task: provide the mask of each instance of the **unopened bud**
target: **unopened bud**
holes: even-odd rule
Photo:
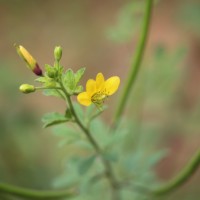
[[[55,60],[59,62],[62,56],[62,50],[61,46],[56,46],[54,50],[54,54]]]
[[[19,45],[15,45],[17,44],[14,45],[17,51],[17,52],[22,59],[26,62],[28,68],[32,70],[36,75],[41,76],[42,76],[42,71],[39,66],[35,59],[32,56],[23,46]]]
[[[47,74],[48,77],[51,78],[55,78],[56,76],[56,72],[52,70],[53,71],[48,71]]]
[[[34,86],[32,85],[26,84],[22,84],[19,89],[20,91],[26,94],[33,92],[36,90]]]

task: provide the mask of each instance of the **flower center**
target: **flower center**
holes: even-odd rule
[[[107,93],[100,91],[96,93],[91,97],[91,100],[94,104],[98,106],[102,106],[102,105],[107,97],[109,96],[105,94]]]

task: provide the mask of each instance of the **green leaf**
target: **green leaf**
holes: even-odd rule
[[[93,145],[92,147],[91,143],[87,142],[89,141],[83,138],[79,139],[81,140],[74,141],[74,145],[78,148],[82,150],[91,151],[93,150]]]
[[[91,106],[86,107],[85,113],[86,113],[87,118],[91,118],[91,116],[97,111],[95,110],[99,111],[95,108],[97,107],[93,104],[89,105]]]
[[[105,152],[103,155],[104,159],[112,162],[117,162],[118,161],[118,157],[116,153],[110,152]]]
[[[72,127],[68,125],[68,126],[65,124],[60,124],[60,125],[53,127],[53,134],[61,138],[60,142],[58,143],[58,147],[60,147],[60,148],[66,145],[69,145],[78,141],[81,139],[81,135],[77,130]]]
[[[75,94],[78,94],[82,92],[83,90],[83,86],[79,85],[81,86],[76,86],[75,90],[74,91]]]
[[[44,87],[49,88],[53,88],[57,86],[57,84],[53,79],[43,84]]]
[[[58,71],[56,67],[53,67],[47,64],[45,64],[45,68],[46,74],[48,77],[53,78],[57,77]]]
[[[63,81],[64,85],[69,93],[72,94],[73,94],[74,91],[76,86],[74,73],[73,72],[71,69],[68,69],[65,73],[64,75],[63,73]]]
[[[43,84],[43,87],[56,87],[57,83],[56,82],[53,78],[51,78],[46,75],[47,76],[37,78],[37,79],[34,80]]]
[[[108,108],[106,105],[102,105],[104,106],[100,109],[96,109],[94,113],[89,117],[89,123],[96,118]]]
[[[67,126],[64,124],[60,124],[60,125],[53,127],[52,132],[53,130],[53,134],[60,137],[67,136],[68,138],[75,135],[80,137],[80,132],[79,132],[75,129],[73,128],[75,127]]]
[[[49,81],[49,78],[47,77],[40,77],[36,79],[35,80],[35,81],[43,83],[45,83]]]
[[[78,103],[74,102],[73,105],[76,113],[78,117],[81,121],[83,123],[85,123],[85,117],[82,106]]]
[[[45,64],[45,71],[47,72],[52,69],[55,68],[50,65],[46,64]]]
[[[109,128],[106,123],[99,118],[95,118],[97,119],[92,120],[90,124],[90,129],[92,134],[96,141],[98,141],[99,145],[103,147],[105,147],[105,146],[107,143],[108,137],[109,139],[109,133],[108,135]]]
[[[51,112],[53,113],[47,113],[47,114],[43,116],[42,121],[43,123],[44,121],[44,126],[43,126],[44,128],[57,124],[63,123],[71,120],[71,118],[67,118],[67,117],[61,114],[56,112]]]
[[[77,85],[82,77],[84,73],[85,69],[86,68],[82,68],[80,69],[75,73],[70,69],[68,69],[65,73],[64,75],[63,73],[63,83],[67,91],[70,95],[74,94],[78,94],[83,91],[83,87]]]
[[[82,175],[86,173],[91,167],[95,160],[96,156],[95,155],[91,155],[93,156],[90,156],[87,158],[81,161],[79,167],[79,173]]]
[[[74,75],[75,76],[75,80],[76,86],[78,84],[85,72],[85,68],[82,68],[78,70]]]
[[[59,97],[64,99],[64,94],[61,93],[63,92],[55,89],[45,89],[47,90],[43,90],[43,94],[46,96],[52,96]]]
[[[122,144],[122,141],[125,141],[126,136],[127,138],[128,133],[129,133],[127,129],[122,129],[124,130],[118,130],[120,131],[116,130],[113,134],[110,134],[106,141],[106,144],[105,144],[107,148],[116,146],[116,144]],[[119,148],[119,145],[118,146]]]

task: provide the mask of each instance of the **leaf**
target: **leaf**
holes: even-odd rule
[[[92,151],[93,150],[93,146],[91,145],[92,144],[87,141],[89,140],[85,140],[82,138],[79,140],[74,141],[74,145],[78,146],[76,147],[82,150],[85,149],[83,150]]]
[[[79,85],[81,86],[76,86],[75,90],[74,91],[75,94],[78,94],[82,92],[83,90],[83,86]]]
[[[90,105],[90,106],[86,107],[86,110],[85,113],[86,113],[87,118],[90,118],[94,113],[97,109],[96,109],[96,106],[93,104]],[[96,109],[96,110],[95,110]]]
[[[42,85],[45,87],[48,88],[55,88],[57,84],[52,78],[51,80],[50,80]]]
[[[116,144],[121,144],[125,141],[125,137],[126,138],[128,134],[128,130],[124,129],[117,131],[114,133],[109,135],[108,140],[107,138],[106,144],[105,144],[107,148],[112,146],[116,146]]]
[[[75,80],[76,86],[78,84],[85,72],[85,68],[82,68],[78,70],[74,75],[75,76]]]
[[[45,83],[49,81],[49,78],[47,77],[40,77],[36,79],[35,80],[35,81],[43,83]]]
[[[44,126],[43,126],[44,128],[57,124],[63,123],[71,120],[71,118],[67,118],[67,117],[61,114],[56,112],[51,112],[53,113],[47,113],[47,114],[43,116],[42,121],[44,122]]]
[[[82,161],[80,162],[79,169],[79,173],[82,175],[86,173],[91,167],[95,160],[96,156],[95,155],[91,155],[93,156],[90,156]]]
[[[45,70],[48,71],[50,69],[54,68],[54,67],[48,64],[45,64]]]
[[[96,109],[94,113],[89,117],[89,123],[96,118],[108,108],[106,105],[102,105],[104,106],[100,109]],[[89,107],[91,107],[90,105]]]
[[[71,69],[68,69],[65,73],[64,75],[63,73],[63,79],[64,85],[69,93],[72,94],[74,91],[76,86],[74,73],[73,72]]]
[[[83,124],[85,122],[85,118],[82,106],[79,104],[75,102],[73,104],[76,114]]]
[[[58,147],[61,148],[65,146],[65,145],[69,145],[76,142],[76,141],[81,139],[80,138],[77,134],[72,134],[74,135],[70,135],[70,137],[65,138],[67,139],[63,139],[58,143]]]
[[[55,67],[53,67],[47,64],[45,64],[45,71],[46,71],[45,75],[51,78],[55,78],[57,76],[58,72],[57,68]]]
[[[64,99],[64,95],[61,93],[63,92],[55,89],[45,89],[44,91],[43,89],[43,94],[46,96],[51,96],[60,97]]]
[[[93,136],[98,142],[100,146],[105,147],[105,146],[107,143],[108,137],[109,139],[109,135],[108,133],[109,129],[107,125],[108,124],[106,124],[99,118],[95,118],[97,119],[92,120],[90,124],[90,128],[91,132],[93,135]]]
[[[54,135],[58,136],[62,136],[60,137],[65,136],[70,137],[75,135],[80,136],[79,132],[76,132],[78,131],[73,128],[74,127],[63,125],[65,124],[60,124],[60,125],[53,127],[53,131]]]
[[[118,161],[118,157],[116,153],[110,152],[105,152],[103,155],[104,159],[112,162],[117,162]]]
[[[34,80],[41,83],[43,83],[43,86],[48,88],[49,87],[56,87],[57,83],[56,82],[53,78],[51,78],[46,75],[44,77],[40,77]],[[52,73],[54,73],[53,71]]]

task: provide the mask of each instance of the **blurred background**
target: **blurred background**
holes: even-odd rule
[[[47,189],[54,187],[52,183],[64,170],[62,160],[70,152],[67,147],[58,148],[61,139],[52,133],[51,129],[42,129],[42,123],[40,119],[44,113],[56,111],[63,112],[65,104],[56,98],[43,96],[40,92],[28,95],[21,94],[18,89],[20,84],[25,83],[34,84],[34,75],[26,68],[25,64],[18,56],[13,46],[14,43],[20,44],[27,48],[36,59],[42,68],[45,64],[53,64],[53,50],[56,45],[61,45],[63,49],[62,63],[66,69],[70,67],[75,71],[81,67],[86,67],[86,73],[82,81],[85,86],[86,79],[95,77],[98,72],[102,72],[107,78],[113,75],[121,76],[121,91],[128,72],[140,33],[145,1],[141,0],[116,0],[104,1],[84,0],[61,0],[57,1],[49,0],[44,1],[38,0],[33,1],[21,0],[0,0],[0,109],[0,181],[30,188]],[[168,149],[168,154],[160,160],[154,169],[158,175],[158,179],[165,181],[178,172],[200,146],[200,23],[200,0],[161,0],[155,2],[147,47],[138,80],[132,92],[125,114],[125,119],[136,122],[140,126],[139,137],[136,142],[143,148],[148,147],[161,149]],[[199,185],[200,181],[200,170],[198,170],[188,183],[164,199],[198,200],[200,195]],[[104,120],[109,122],[116,104],[120,92],[107,101],[110,110],[105,111],[103,116]]]

